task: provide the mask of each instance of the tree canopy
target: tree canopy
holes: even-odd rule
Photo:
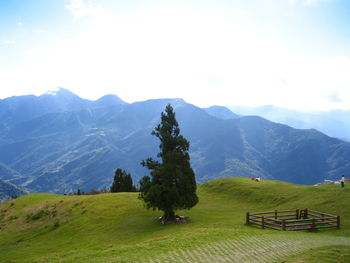
[[[132,192],[136,191],[135,186],[134,188],[133,183],[131,175],[125,171],[119,168],[115,170],[115,173],[114,180],[110,189],[111,192]]]
[[[195,175],[190,164],[189,143],[180,133],[180,129],[172,107],[169,103],[161,114],[161,123],[156,126],[151,134],[160,139],[160,151],[157,155],[160,161],[149,158],[140,163],[149,169],[151,177],[145,175],[140,181],[140,197],[145,203],[148,208],[158,209],[164,211],[163,221],[170,221],[175,219],[175,211],[181,209],[190,209],[198,203],[198,198],[196,194],[196,186]]]

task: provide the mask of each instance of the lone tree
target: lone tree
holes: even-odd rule
[[[136,189],[133,185],[133,182],[130,174],[119,168],[118,167],[115,172],[114,180],[110,189],[111,192],[132,192],[136,191]]]
[[[189,146],[189,142],[180,134],[180,130],[172,107],[169,103],[161,114],[161,121],[151,133],[160,140],[160,152],[157,156],[162,160],[158,161],[148,158],[140,163],[149,169],[151,177],[145,176],[139,181],[140,187],[140,197],[145,203],[147,208],[159,209],[164,212],[162,219],[163,222],[171,221],[175,220],[175,210],[182,209],[189,209],[196,205],[198,201],[196,193],[196,186],[195,175],[190,165]]]

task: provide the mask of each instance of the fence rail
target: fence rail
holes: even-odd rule
[[[277,211],[279,210],[264,212],[256,212],[252,213],[248,212],[246,214],[246,224],[249,225],[251,224],[260,226],[263,228],[269,228],[273,229],[286,231],[303,230],[313,230],[321,228],[340,228],[340,216],[337,216],[330,214],[309,209],[305,208],[307,209],[283,210]]]

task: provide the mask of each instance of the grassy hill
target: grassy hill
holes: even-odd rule
[[[6,203],[1,207],[0,220],[0,254],[1,262],[275,262],[338,262],[350,262],[350,211],[348,207],[350,200],[350,188],[341,189],[338,185],[320,186],[316,187],[297,185],[276,181],[255,182],[245,178],[230,178],[211,181],[199,186],[198,193],[201,202],[190,211],[180,211],[180,214],[190,217],[190,223],[182,225],[170,225],[162,226],[154,219],[162,213],[144,209],[141,201],[137,199],[137,193],[123,193],[86,196],[66,196],[51,194],[34,194],[21,197]],[[304,231],[298,232],[285,232],[244,225],[246,211],[262,211],[274,209],[292,209],[305,207],[334,214],[341,216],[341,230],[330,229],[313,232]],[[326,261],[328,257],[334,261]]]

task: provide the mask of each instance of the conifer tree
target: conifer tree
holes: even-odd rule
[[[114,180],[110,189],[111,192],[132,192],[136,191],[136,189],[133,185],[133,183],[131,175],[123,170],[119,168],[115,170],[115,173]]]
[[[149,158],[140,163],[149,169],[151,177],[145,176],[139,181],[140,187],[140,197],[145,203],[148,208],[158,209],[164,212],[163,219],[164,222],[175,220],[175,211],[181,209],[190,209],[199,202],[196,193],[196,186],[195,175],[190,164],[189,147],[189,143],[180,133],[180,129],[172,107],[169,103],[161,114],[161,121],[151,133],[160,140],[160,151],[158,155],[160,161]]]

